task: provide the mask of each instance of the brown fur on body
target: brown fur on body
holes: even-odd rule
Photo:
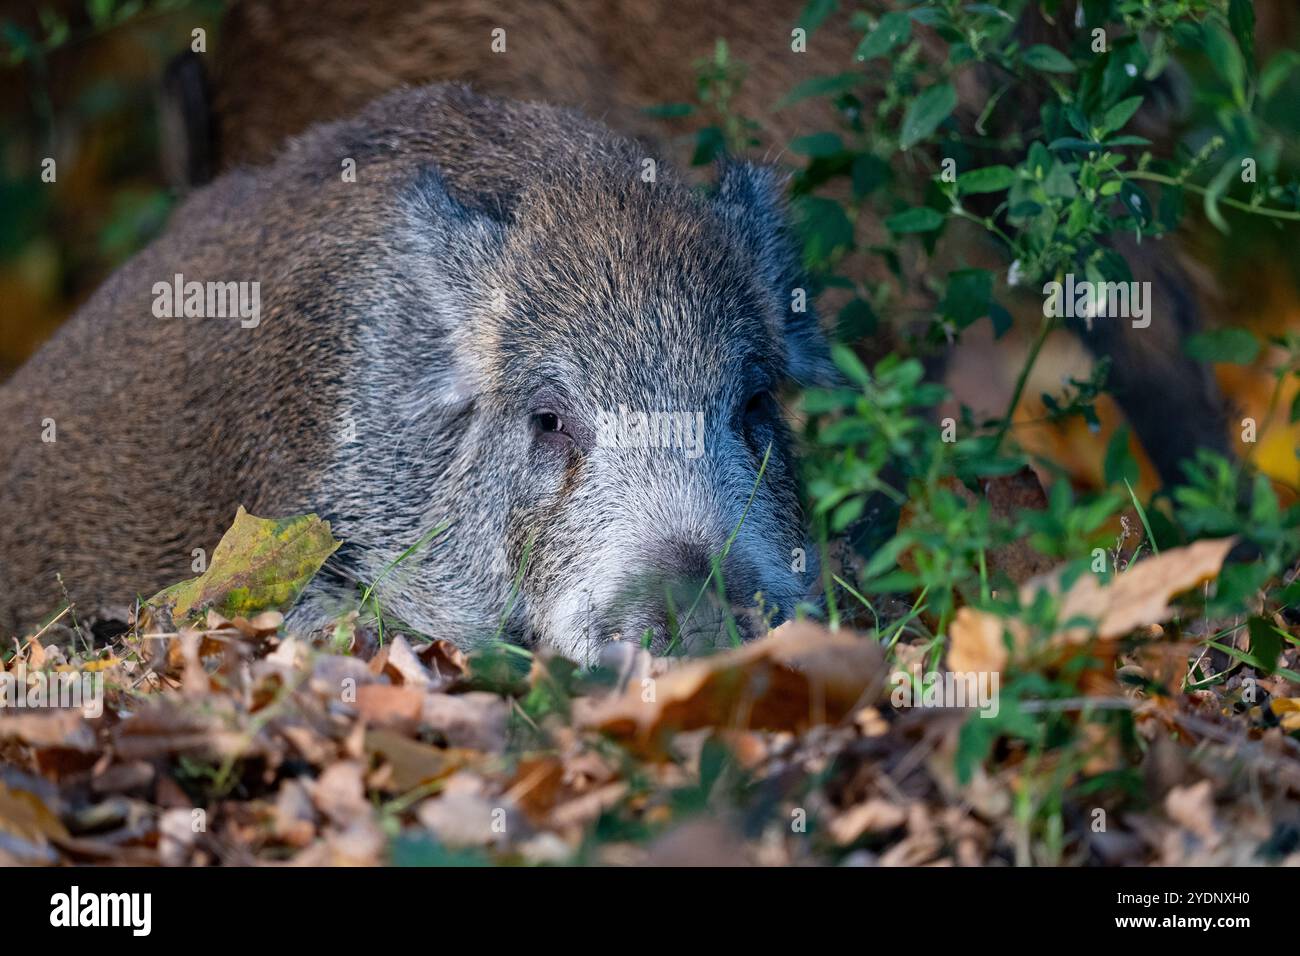
[[[801,81],[853,68],[857,35],[835,19],[810,36],[807,53],[792,52],[790,36],[805,0],[763,0],[701,4],[691,0],[642,0],[610,4],[599,0],[418,0],[321,0],[237,0],[230,8],[211,60],[221,166],[268,161],[285,137],[316,121],[344,114],[377,94],[404,84],[455,80],[489,92],[574,106],[603,119],[619,131],[655,141],[667,138],[678,161],[685,165],[693,141],[681,120],[666,124],[645,114],[644,107],[696,99],[696,62],[711,55],[717,38],[726,38],[733,58],[749,67],[731,103],[735,113],[758,120],[766,149],[780,148],[798,136],[839,126],[827,97],[813,98],[779,111],[772,107]],[[1182,342],[1201,325],[1199,298],[1174,242],[1123,244],[1136,280],[1154,283],[1152,326],[1134,331],[1126,321],[1075,329],[1094,353],[1113,358],[1110,386],[1167,484],[1181,479],[1181,462],[1201,446],[1230,454],[1223,402],[1209,370],[1183,355]],[[959,120],[967,128],[983,109],[995,87],[979,70],[958,74]],[[1068,2],[1048,24],[1031,8],[1020,25],[1023,43],[1062,43],[1074,19]],[[1169,136],[1170,104],[1155,98],[1134,119],[1141,134],[1158,139]],[[1037,104],[1005,102],[990,121],[1005,132],[1037,122]],[[904,314],[932,309],[921,270],[914,265],[897,309]],[[858,256],[855,278],[867,284],[890,280],[885,264]],[[883,227],[866,208],[858,223],[864,246],[883,239]],[[506,52],[494,53],[490,42],[494,28],[505,29]],[[871,78],[890,66],[883,60],[863,65]],[[951,261],[970,259],[959,249]]]
[[[295,613],[303,628],[324,623],[430,528],[450,520],[451,530],[385,578],[376,591],[385,611],[426,632],[468,643],[494,632],[518,568],[528,568],[507,632],[576,652],[615,633],[665,639],[661,589],[705,573],[759,489],[724,567],[729,596],[746,605],[758,591],[787,614],[817,573],[790,571],[792,551],[805,545],[785,427],[770,396],[783,380],[814,377],[825,362],[814,316],[789,312],[794,263],[781,220],[778,183],[765,169],[732,163],[710,198],[680,184],[665,165],[646,183],[643,150],[579,115],[547,107],[482,99],[460,87],[435,86],[391,94],[351,120],[312,129],[266,168],[231,171],[178,208],[167,233],[113,276],[45,348],[0,389],[1,626],[27,628],[63,601],[58,574],[81,611],[122,604],[190,574],[192,548],[212,549],[240,504],[262,516],[318,511],[346,543]],[[707,424],[705,454],[694,462],[666,449],[601,446],[593,437],[598,412],[622,406],[651,410],[698,410]],[[191,281],[259,281],[263,313],[255,329],[230,318],[156,318],[152,288],[179,273]],[[563,430],[539,426],[539,411],[558,413]],[[342,181],[343,160],[356,160],[356,182]],[[44,420],[55,421],[56,442],[40,440]],[[769,445],[772,453],[761,483],[758,466]]]

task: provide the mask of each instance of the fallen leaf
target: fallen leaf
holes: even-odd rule
[[[126,760],[145,759],[181,753],[202,754],[220,757],[241,756],[255,751],[258,743],[248,735],[232,728],[237,712],[231,700],[214,695],[204,700],[203,710],[186,708],[176,699],[163,698],[150,702],[115,727],[112,732],[113,750],[119,757]]]
[[[1142,626],[1162,623],[1174,616],[1171,599],[1217,577],[1228,553],[1236,542],[1235,538],[1201,540],[1187,546],[1166,551],[1132,565],[1107,584],[1102,584],[1095,575],[1085,574],[1076,581],[1062,601],[1060,620],[1067,621],[1076,616],[1086,616],[1097,620],[1096,636],[1103,640],[1121,637]],[[1076,628],[1068,632],[1071,640],[1080,640],[1089,637],[1088,629]],[[1030,580],[1026,586],[1031,596],[1038,582]]]
[[[623,782],[612,782],[573,799],[556,807],[551,814],[550,824],[560,829],[592,823],[606,810],[618,804],[629,791],[629,786]]]
[[[617,737],[632,738],[645,749],[659,751],[670,736],[679,731],[712,726],[735,729],[800,730],[816,724],[836,722],[877,698],[885,680],[883,651],[873,639],[830,631],[812,622],[795,620],[744,647],[680,665],[658,677],[646,679],[591,707],[582,722]]]
[[[289,779],[282,782],[276,799],[273,831],[278,839],[292,846],[301,847],[308,845],[315,838],[317,815],[306,787],[300,780]]]
[[[326,560],[342,544],[330,534],[330,525],[314,515],[275,519],[253,517],[240,506],[233,524],[214,550],[207,570],[201,575],[166,588],[149,600],[150,605],[168,605],[176,622],[211,607],[224,618],[251,617],[266,609],[287,610]]]
[[[438,682],[437,689],[445,689],[465,679],[469,675],[470,667],[466,654],[452,642],[445,639],[438,639],[415,648],[416,654],[434,674]]]
[[[505,749],[509,706],[500,696],[485,692],[472,692],[460,695],[426,694],[423,699],[420,714],[421,723],[427,728],[441,735],[449,746],[491,751]]]
[[[403,792],[439,779],[478,760],[479,753],[459,748],[442,749],[412,740],[390,730],[368,730],[364,739],[367,754],[385,759],[393,769],[392,783],[395,790]]]
[[[401,683],[425,690],[435,689],[435,677],[421,662],[403,636],[399,634],[390,641],[384,667],[384,671]]]
[[[0,739],[14,739],[38,748],[56,747],[87,752],[94,751],[97,747],[95,735],[80,710],[50,708],[39,712],[14,713],[7,708],[0,717]]]
[[[969,607],[961,607],[957,611],[950,626],[947,658],[949,670],[959,673],[992,673],[1005,671],[1008,659],[1008,652],[1003,636],[1005,630],[1023,633],[1016,622],[1007,620],[996,615]]]
[[[0,782],[0,831],[40,845],[50,838],[60,839],[69,837],[67,829],[54,813],[47,807],[43,799],[34,791]]]
[[[417,688],[374,683],[357,686],[355,706],[360,717],[368,723],[384,725],[401,724],[414,725],[419,719],[424,705],[426,694]]]
[[[94,775],[91,781],[92,790],[96,793],[124,793],[144,789],[153,783],[156,773],[153,765],[143,761],[130,761],[115,764]]]
[[[873,798],[855,806],[840,814],[832,820],[829,829],[832,837],[839,845],[844,846],[854,842],[865,833],[878,833],[892,830],[902,825],[907,820],[907,813],[905,809],[883,799]]]
[[[1094,619],[1096,627],[1062,627],[1048,640],[1048,647],[1081,644],[1095,638],[1104,641],[1122,637],[1139,628],[1165,622],[1176,614],[1170,603],[1174,597],[1216,577],[1236,538],[1200,540],[1188,546],[1169,550],[1134,564],[1106,584],[1088,572],[1079,577],[1061,599],[1058,620],[1062,625],[1076,618]],[[1022,650],[1028,643],[1029,633],[1022,624],[979,609],[964,607],[958,610],[949,629],[948,664],[953,671],[964,672],[1003,671],[1008,663],[1008,650],[1002,634],[1010,633],[1013,646]],[[1060,571],[1028,580],[1020,589],[1021,604],[1031,604],[1039,591],[1060,592]]]
[[[363,768],[359,761],[346,760],[337,762],[325,768],[317,779],[308,785],[313,802],[320,812],[340,826],[346,826],[359,818],[369,818],[372,809],[365,796]]]
[[[1171,789],[1165,800],[1165,809],[1172,820],[1206,840],[1211,841],[1217,836],[1214,821],[1213,783],[1207,779],[1189,786],[1176,786]]]
[[[508,819],[506,809],[475,793],[453,791],[425,801],[417,809],[416,816],[420,823],[435,835],[443,845],[453,848],[485,846],[502,839],[507,830]]]

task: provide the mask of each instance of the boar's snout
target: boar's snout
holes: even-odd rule
[[[718,561],[717,576],[714,572],[714,557],[721,549],[714,550],[702,542],[678,538],[661,541],[651,552],[642,581],[615,603],[613,629],[624,639],[641,643],[649,634],[651,650],[662,653],[668,650],[691,652],[730,645],[733,623],[736,637],[743,641],[757,636],[762,627],[751,606],[759,586],[755,567],[742,555],[733,550]]]

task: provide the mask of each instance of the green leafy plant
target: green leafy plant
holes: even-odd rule
[[[1127,428],[1118,429],[1104,456],[1105,488],[1082,494],[1063,479],[1051,483],[1045,508],[997,515],[980,493],[983,482],[1017,472],[1031,461],[1015,444],[1011,420],[1043,344],[1060,326],[1049,316],[1030,332],[1030,346],[1005,415],[982,421],[966,406],[938,416],[946,391],[924,379],[922,359],[930,346],[958,341],[968,327],[987,318],[1000,336],[1014,321],[998,298],[1073,274],[1095,282],[1132,280],[1115,238],[1160,239],[1198,212],[1219,234],[1238,237],[1259,222],[1274,230],[1300,220],[1300,192],[1282,146],[1293,130],[1275,108],[1300,58],[1291,52],[1257,63],[1251,5],[1241,0],[1180,0],[1157,4],[1112,0],[1084,1],[1068,42],[1023,44],[1015,28],[1028,3],[917,2],[846,10],[833,0],[812,0],[799,21],[808,30],[853,29],[861,35],[854,63],[836,64],[787,93],[777,110],[822,97],[835,105],[840,127],[803,135],[787,146],[798,164],[791,197],[805,265],[817,290],[834,289],[848,297],[837,318],[833,357],[844,384],[804,394],[810,509],[822,538],[862,540],[862,525],[888,523],[885,533],[868,536],[856,574],[825,572],[826,614],[833,625],[851,613],[888,646],[920,645],[931,667],[939,664],[956,611],[964,605],[1015,618],[1037,642],[1060,626],[1058,601],[1044,592],[1023,606],[1016,585],[989,571],[989,554],[1015,541],[1062,567],[1063,585],[1093,572],[1104,580],[1163,549],[1206,537],[1237,536],[1239,555],[1185,613],[1224,623],[1199,641],[1269,674],[1289,637],[1267,615],[1300,601],[1300,585],[1286,583],[1300,556],[1300,506],[1283,507],[1271,483],[1252,464],[1201,452],[1178,490],[1142,502]],[[1084,673],[1100,662],[1084,653],[1064,668],[1012,668],[997,719],[970,718],[962,735],[957,771],[967,780],[1001,742],[1023,748],[1030,773],[1016,816],[1048,860],[1060,858],[1063,807],[1079,793],[1132,797],[1140,788],[1132,772],[1085,774],[1099,738],[1083,731],[1091,723],[1130,754],[1137,745],[1127,709],[1077,705]],[[1175,63],[1195,80],[1197,103],[1191,131],[1179,142],[1157,144],[1137,132],[1164,73]],[[983,233],[1002,256],[1006,272],[962,266],[937,277],[901,264],[962,224]],[[1104,360],[1057,395],[1042,396],[1049,424],[1079,417],[1095,430],[1110,365]],[[755,124],[729,114],[729,88],[706,98],[710,124],[698,132],[696,161],[754,144]],[[1254,362],[1264,345],[1246,330],[1222,328],[1188,341],[1189,355],[1213,362]],[[1277,414],[1300,420],[1300,403],[1280,408],[1285,383],[1300,369],[1294,335],[1269,342],[1276,386],[1265,428]],[[972,70],[990,84],[988,101],[974,121],[957,119],[957,88]],[[919,282],[931,301],[925,335],[905,334],[914,317],[895,306]],[[887,328],[899,350],[869,367],[851,345]],[[701,90],[716,91],[723,60],[732,81],[744,71],[721,55],[702,72]],[[886,283],[863,283],[862,260],[885,265]],[[1251,652],[1223,638],[1249,621]],[[862,238],[867,217],[883,224],[885,237]],[[1048,23],[1060,14],[1059,3],[1039,5]],[[1053,462],[1038,460],[1043,475],[1057,470]],[[892,594],[894,617],[881,611]]]

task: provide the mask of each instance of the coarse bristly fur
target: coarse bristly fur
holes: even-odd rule
[[[692,190],[661,163],[648,181],[645,149],[570,111],[480,97],[462,87],[438,85],[388,94],[352,119],[309,130],[268,167],[232,170],[178,208],[167,233],[115,274],[0,392],[0,626],[25,629],[69,597],[83,610],[121,605],[190,574],[193,548],[211,551],[241,504],[259,516],[318,512],[345,543],[298,604],[290,624],[308,629],[357,604],[357,585],[373,582],[380,607],[417,630],[468,645],[503,630],[514,639],[553,646],[580,658],[613,635],[670,642],[669,618],[683,614],[719,556],[727,603],[789,614],[818,574],[804,535],[789,435],[774,395],[786,383],[822,377],[826,356],[814,313],[791,308],[799,276],[781,211],[781,181],[766,168],[737,163],[723,168],[711,195]],[[262,318],[252,329],[233,318],[156,318],[151,309],[154,283],[189,280],[259,282]],[[703,422],[702,454],[599,439],[602,412],[683,413]],[[448,529],[386,575],[385,568],[412,543],[445,521]],[[702,606],[683,630],[715,632],[718,618]],[[41,440],[51,418],[57,440]],[[340,172],[355,160],[355,182]]]

